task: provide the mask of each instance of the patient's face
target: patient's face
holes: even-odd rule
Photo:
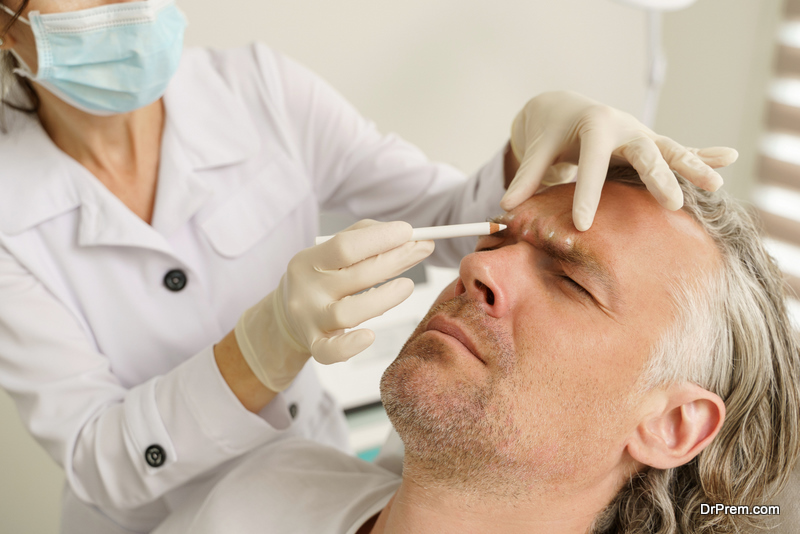
[[[407,454],[436,469],[460,471],[456,466],[472,465],[471,477],[481,472],[495,488],[512,473],[521,480],[595,484],[605,471],[625,458],[625,440],[645,411],[637,383],[651,348],[675,316],[668,288],[682,274],[715,270],[719,258],[711,240],[686,213],[665,211],[647,191],[610,182],[606,185],[592,229],[581,234],[573,226],[571,212],[574,185],[556,186],[530,199],[505,217],[508,228],[502,233],[480,239],[475,252],[462,259],[459,278],[444,291],[385,374],[381,384],[385,406],[406,445]]]

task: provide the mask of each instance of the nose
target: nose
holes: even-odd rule
[[[456,296],[466,293],[468,297],[479,303],[487,314],[493,317],[498,318],[505,316],[513,305],[515,296],[514,289],[513,265],[514,261],[512,247],[505,247],[499,250],[476,252],[468,255],[462,259],[459,270],[459,277],[455,290]]]

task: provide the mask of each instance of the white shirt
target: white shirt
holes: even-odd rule
[[[0,136],[0,383],[13,397],[25,426],[65,471],[69,487],[64,504],[62,532],[148,532],[203,479],[213,479],[243,455],[272,440],[296,435],[343,448],[346,441],[341,411],[320,386],[310,366],[258,416],[245,410],[224,382],[213,360],[213,345],[232,329],[240,313],[274,289],[293,254],[314,243],[319,209],[347,212],[359,218],[400,219],[418,226],[480,221],[498,212],[503,189],[501,152],[469,180],[450,166],[430,163],[419,150],[392,135],[382,135],[336,92],[304,68],[260,45],[229,51],[189,50],[164,97],[166,116],[152,226],[143,222],[84,168],[53,145],[35,117],[8,111],[9,133]],[[436,261],[452,265],[472,249],[473,239],[438,241]],[[175,268],[185,273],[188,282],[180,292],[165,288],[164,275]],[[144,454],[155,445],[156,466],[149,465]]]
[[[197,493],[175,510],[152,534],[355,534],[365,522],[384,508],[400,485],[401,477],[376,465],[345,454],[335,449],[306,440],[294,438],[268,444],[229,472],[207,494]]]
[[[332,448],[295,438],[267,445],[227,474],[208,492],[198,492],[176,509],[153,534],[313,534],[354,534],[369,519],[383,509],[399,487],[401,479],[400,474],[346,455]],[[796,534],[800,518],[800,467],[797,467],[788,485],[777,498],[761,504],[780,506],[780,514],[763,518],[773,534]]]

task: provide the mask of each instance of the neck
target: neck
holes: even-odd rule
[[[38,84],[34,86],[40,99],[39,118],[45,130],[57,146],[68,155],[91,170],[99,168],[112,175],[119,175],[124,168],[129,174],[131,170],[147,168],[151,167],[153,149],[158,153],[165,114],[161,100],[132,112],[108,116],[96,116],[77,109],[67,104]]]
[[[618,477],[614,476],[582,490],[573,488],[554,487],[541,491],[521,491],[504,495],[489,495],[484,491],[466,487],[458,489],[452,485],[432,483],[430,477],[417,473],[412,465],[405,464],[401,487],[379,516],[370,534],[396,534],[412,532],[435,532],[439,534],[587,534],[596,515],[608,504],[619,489]]]
[[[161,139],[165,116],[162,99],[129,113],[107,116],[98,116],[87,113],[70,106],[37,84],[36,89],[40,99],[39,118],[47,134],[60,149],[83,166],[136,215],[149,224],[153,215],[160,157]]]

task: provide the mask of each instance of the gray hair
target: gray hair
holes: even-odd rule
[[[717,246],[723,261],[719,272],[702,274],[676,284],[672,297],[679,316],[654,347],[641,381],[642,391],[688,381],[720,395],[726,406],[726,419],[717,437],[694,460],[683,466],[665,470],[651,469],[634,475],[594,524],[592,534],[624,533],[628,534],[719,533],[740,532],[759,527],[757,516],[717,514],[701,515],[701,504],[765,505],[785,484],[800,453],[800,345],[788,318],[785,305],[786,289],[780,271],[763,246],[756,217],[723,192],[712,193],[699,189],[678,175],[684,198],[683,209],[703,228]],[[635,170],[625,167],[611,167],[607,180],[644,188]]]

